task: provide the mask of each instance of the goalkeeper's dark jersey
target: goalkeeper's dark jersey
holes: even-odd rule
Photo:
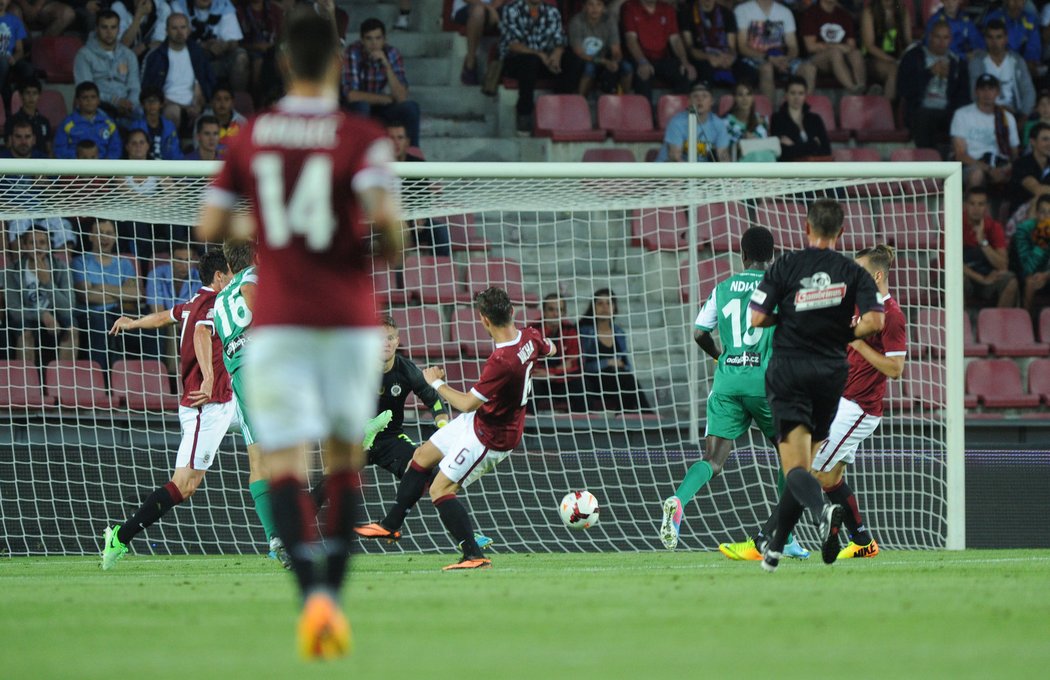
[[[400,355],[396,355],[391,369],[383,375],[378,401],[377,414],[388,409],[392,411],[393,417],[389,425],[378,435],[377,440],[399,436],[403,431],[405,401],[411,391],[430,408],[434,417],[443,413],[448,413],[448,409],[434,389],[426,382],[420,369],[410,360]]]

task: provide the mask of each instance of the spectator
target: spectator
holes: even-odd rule
[[[395,161],[402,162],[420,162],[425,160],[421,157],[411,153],[412,147],[407,133],[406,126],[401,121],[392,121],[387,123],[385,127],[388,135],[394,144],[395,157]]]
[[[275,59],[275,50],[281,31],[283,13],[279,4],[272,0],[242,0],[237,7],[237,15],[243,35],[243,44],[247,52],[250,65],[250,79],[252,95],[258,100],[263,89],[262,77],[264,66]]]
[[[983,45],[983,40],[977,27],[968,14],[961,10],[962,0],[944,0],[942,6],[931,15],[926,25],[925,33],[928,40],[934,26],[942,22],[946,22],[950,30],[950,50],[957,57],[962,60],[968,59],[970,53]]]
[[[16,239],[34,230],[42,230],[49,234],[52,254],[59,254],[68,255],[77,249],[77,242],[78,238],[69,220],[57,217],[30,219],[26,218],[7,221],[7,232],[9,241],[13,245]]]
[[[964,291],[967,299],[976,299],[983,303],[991,303],[1001,307],[1015,307],[1018,300],[1017,278],[1008,268],[1007,242],[1002,226],[988,214],[988,194],[986,188],[974,187],[967,190],[964,207],[963,248]]]
[[[432,255],[450,257],[452,254],[450,233],[446,222],[439,218],[425,218],[413,221],[413,230],[417,246],[428,246],[432,251]],[[395,160],[399,162],[419,162],[424,160],[422,156],[411,153],[412,149],[404,123],[397,121],[391,121],[386,124],[386,131],[393,143]]]
[[[98,145],[93,139],[83,139],[76,143],[75,149],[76,159],[81,160],[97,160],[100,158]]]
[[[366,116],[373,115],[383,120],[401,120],[406,124],[412,146],[418,146],[420,113],[419,104],[409,98],[410,93],[401,53],[386,42],[385,25],[379,19],[369,18],[360,25],[360,40],[354,43],[347,49],[343,77],[343,88],[350,110]]]
[[[140,98],[144,116],[133,123],[130,128],[144,131],[148,138],[150,150],[150,157],[155,160],[182,160],[182,154],[178,132],[173,122],[161,114],[163,103],[163,93],[158,89],[148,87],[143,89]]]
[[[674,93],[686,92],[697,77],[696,69],[689,60],[685,45],[681,38],[675,11],[669,4],[650,0],[629,0],[621,7],[621,20],[627,52],[633,64],[635,92],[651,100],[654,80],[658,78],[668,84]]]
[[[1050,124],[1038,123],[1032,130],[1032,143],[1030,152],[1020,157],[1013,166],[1011,176],[1011,182],[1014,187],[1013,209],[1045,194],[1050,194]]]
[[[870,4],[866,5],[861,12],[861,42],[867,57],[869,79],[883,84],[881,93],[890,101],[896,100],[897,90],[898,60],[912,41],[912,20],[908,13],[906,3],[893,0],[871,0]],[[869,94],[880,94],[878,86],[869,90]]]
[[[504,65],[504,73],[518,81],[519,92],[516,108],[517,131],[525,133],[532,129],[532,115],[534,107],[534,91],[537,80],[541,78],[558,79],[561,86],[566,79],[562,77],[564,49],[567,41],[563,31],[561,15],[555,7],[538,0],[516,0],[504,7],[500,31],[499,51]]]
[[[480,84],[477,68],[477,50],[485,30],[496,28],[500,22],[499,11],[504,4],[504,0],[453,0],[451,11],[451,18],[454,24],[466,27],[467,49],[460,76],[461,84],[471,86]]]
[[[116,0],[110,7],[119,17],[119,31],[121,43],[135,53],[136,57],[141,60],[148,51],[160,45],[166,39],[166,22],[173,10],[167,0]]]
[[[618,85],[624,91],[630,91],[632,75],[630,64],[623,58],[620,41],[619,28],[614,18],[607,12],[604,0],[587,0],[582,11],[575,15],[569,23],[569,51],[567,58],[573,62],[582,62],[568,70],[570,74],[580,73],[577,93],[587,96],[596,84],[600,92],[616,93]]]
[[[398,0],[399,10],[399,15],[393,27],[393,30],[398,31],[409,31],[412,0]]]
[[[185,160],[221,160],[226,149],[219,144],[220,132],[219,122],[214,116],[206,115],[198,119],[195,139],[196,149],[185,156]]]
[[[733,105],[725,118],[726,128],[729,136],[733,158],[745,162],[773,162],[777,160],[777,154],[771,149],[745,153],[739,149],[739,142],[743,139],[761,139],[768,138],[770,134],[769,122],[756,110],[754,89],[750,83],[741,82],[736,85],[734,92]]]
[[[15,345],[16,357],[33,366],[39,366],[39,350],[47,349],[55,352],[55,358],[61,360],[75,360],[78,335],[73,323],[73,289],[70,270],[62,259],[53,257],[47,228],[33,226],[19,238],[21,247],[17,264],[4,272],[5,294],[4,298],[7,309],[7,320],[16,337]]]
[[[1042,90],[1037,94],[1035,111],[1032,114],[1026,121],[1024,126],[1021,141],[1021,149],[1029,149],[1031,132],[1035,125],[1039,123],[1050,124],[1050,90]]]
[[[87,43],[77,52],[74,62],[74,76],[77,83],[94,82],[98,88],[101,100],[100,107],[116,120],[127,121],[142,114],[139,103],[140,91],[139,63],[133,51],[118,41],[119,17],[113,10],[103,10],[96,15],[95,30],[88,38]]]
[[[772,102],[774,98],[774,87],[777,78],[787,78],[801,69],[804,73],[814,67],[800,61],[794,16],[785,6],[773,0],[751,0],[739,5],[734,10],[738,33],[737,44],[742,65],[741,74],[749,81],[759,83],[759,91]]]
[[[237,16],[237,12],[231,0],[173,0],[173,10],[187,14],[190,25],[190,41],[199,45],[208,56],[214,75],[229,81],[235,91],[247,91],[250,67],[248,53],[239,43],[244,37]],[[205,100],[210,99],[210,94],[205,94]],[[193,3],[187,7],[186,1]]]
[[[692,86],[689,96],[689,108],[676,114],[668,122],[661,148],[656,160],[658,162],[679,162],[688,160],[688,118],[692,110],[697,115],[697,162],[716,161],[724,162],[730,160],[729,149],[731,139],[724,122],[713,113],[713,96],[707,83],[699,82]]]
[[[194,265],[197,255],[188,244],[174,244],[169,261],[158,263],[146,277],[145,299],[151,313],[174,307],[176,304],[188,301],[202,285],[197,271]]]
[[[50,187],[51,182],[48,178],[35,175],[9,174],[0,175],[0,191],[12,205],[27,210],[40,210],[49,208],[44,199],[45,193]],[[24,160],[43,157],[35,146],[32,128],[27,121],[19,121],[12,126],[12,131],[7,140],[7,146],[0,151],[0,157]],[[3,264],[3,257],[0,251],[0,268]]]
[[[15,0],[26,28],[32,30],[39,30],[46,36],[57,36],[63,34],[76,18],[76,13],[72,6],[58,0]]]
[[[974,90],[979,77],[987,72],[999,79],[1000,91],[996,103],[1006,108],[1019,120],[1023,120],[1036,104],[1036,93],[1028,68],[1019,55],[1007,50],[1007,38],[1006,27],[1000,19],[987,21],[984,28],[984,35],[987,51],[979,49],[973,52],[969,61],[969,71],[971,94],[975,96]]]
[[[75,258],[72,263],[73,278],[87,307],[83,330],[87,333],[86,342],[90,358],[107,370],[110,362],[108,332],[122,311],[136,312],[139,301],[139,292],[135,266],[131,259],[117,253],[116,231],[113,223],[107,220],[95,220],[92,224],[84,254]]]
[[[956,110],[970,101],[970,91],[966,59],[959,57],[949,50],[951,35],[949,25],[943,21],[933,25],[929,31],[926,44],[916,43],[907,49],[901,59],[898,80],[900,84],[899,93],[904,104],[904,119],[918,148],[947,148],[950,121]]]
[[[1035,217],[1019,224],[1012,237],[1011,244],[1018,267],[1018,271],[1023,280],[1024,292],[1023,299],[1024,307],[1033,315],[1038,311],[1035,307],[1035,298],[1037,293],[1045,288],[1050,281],[1050,241],[1046,237],[1047,231],[1045,224],[1050,220],[1050,195],[1042,194],[1036,201]],[[1036,229],[1040,225],[1044,225],[1042,229]]]
[[[678,18],[679,26],[689,59],[696,69],[699,80],[715,83],[732,84],[739,82],[743,75],[742,66],[737,60],[737,27],[735,15],[732,9],[713,0],[689,0],[680,6]]]
[[[99,108],[100,100],[98,87],[92,81],[83,81],[76,86],[74,111],[64,119],[55,136],[55,154],[57,158],[76,158],[79,141],[91,140],[97,145],[100,157],[110,159],[120,159],[122,147],[120,136],[115,123],[111,117]]]
[[[798,76],[793,76],[789,81],[786,90],[785,99],[778,111],[773,114],[771,121],[771,134],[780,139],[782,149],[780,161],[795,161],[827,157],[831,155],[830,141],[822,118],[817,114],[812,112],[805,100],[807,94],[806,81]]]
[[[24,160],[46,158],[44,154],[36,147],[33,126],[27,120],[19,120],[8,125],[10,132],[7,137],[7,145],[0,152],[0,157]]]
[[[11,97],[12,83],[17,84],[33,77],[33,67],[24,60],[25,53],[23,41],[27,39],[28,35],[21,19],[15,14],[8,11],[10,0],[0,0],[0,89],[3,97],[5,110],[9,110],[9,105]]]
[[[231,139],[238,134],[241,128],[247,121],[246,117],[234,109],[234,98],[232,89],[224,83],[220,83],[215,88],[210,108],[205,110],[204,115],[214,116],[218,122],[220,128],[219,143],[224,146],[228,144]]]
[[[602,403],[604,409],[624,412],[652,410],[647,397],[640,389],[633,374],[625,332],[614,322],[617,311],[617,300],[609,288],[603,288],[595,291],[593,299],[580,321],[578,329],[586,388],[589,400]]]
[[[1010,50],[1021,56],[1027,63],[1031,76],[1037,76],[1042,54],[1042,45],[1038,20],[1036,16],[1026,10],[1026,0],[1003,0],[1002,8],[989,12],[985,20],[986,27],[993,21],[1000,20],[1004,23],[1007,39],[1007,45]]]
[[[128,160],[149,160],[150,150],[150,142],[146,131],[139,128],[131,129],[125,136],[124,151],[124,158]]]
[[[801,13],[800,29],[809,63],[812,67],[799,72],[807,79],[807,90],[815,90],[817,74],[831,72],[842,87],[850,94],[862,94],[866,88],[866,73],[864,59],[857,45],[854,18],[834,0],[820,0]]]
[[[203,49],[189,38],[189,23],[185,14],[173,13],[168,18],[166,26],[166,40],[147,54],[143,67],[142,88],[154,88],[162,92],[165,98],[163,115],[174,123],[177,129],[185,123],[195,120],[202,110],[204,102],[210,99],[214,82],[211,65]]]
[[[10,139],[14,125],[20,122],[27,122],[32,126],[34,135],[34,147],[45,157],[51,157],[53,153],[53,130],[49,119],[39,111],[38,106],[41,90],[41,83],[34,78],[20,82],[18,89],[22,102],[22,107],[6,119],[5,136]]]
[[[556,356],[538,362],[532,374],[533,397],[530,401],[535,411],[556,411],[585,412],[587,408],[580,361],[580,342],[576,325],[567,319],[566,303],[557,292],[544,296],[542,307],[542,321],[531,326],[541,330],[544,336],[555,343],[558,349]]]
[[[963,164],[965,187],[975,187],[990,184],[1004,184],[1009,180],[1011,165],[1017,154],[1019,143],[1016,121],[1011,113],[995,103],[999,93],[999,83],[996,76],[986,73],[977,78],[975,89],[975,103],[959,108],[953,116],[950,128],[955,158]]]

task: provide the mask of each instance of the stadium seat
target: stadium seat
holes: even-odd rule
[[[872,95],[844,95],[839,103],[841,127],[845,130],[852,131],[858,142],[862,143],[873,142],[906,142],[910,135],[909,131],[896,128],[894,114],[890,102],[882,96]]]
[[[943,160],[937,150],[928,148],[899,148],[893,150],[890,155],[890,162],[938,162]]]
[[[964,312],[963,327],[964,357],[986,357],[989,353],[989,346],[985,343],[979,343],[975,340],[973,326],[969,317]]]
[[[764,95],[755,93],[754,98],[754,105],[756,113],[763,117],[768,121],[772,114],[772,105],[769,99]],[[718,116],[725,117],[730,111],[734,102],[734,98],[732,94],[725,94],[720,97],[718,105]],[[686,96],[681,96],[686,100],[686,104],[682,108],[684,109],[688,105]]]
[[[657,104],[657,124],[660,130],[665,130],[670,119],[680,112],[688,108],[688,95],[681,95],[667,94],[660,97]]]
[[[65,35],[61,36],[42,36],[32,39],[31,62],[36,69],[44,71],[47,82],[69,84],[74,83],[74,75],[73,68],[76,53],[83,47],[83,43],[78,37]]]
[[[60,91],[51,89],[43,89],[40,94],[38,102],[38,108],[40,112],[51,124],[53,128],[57,129],[68,114],[66,103],[63,95]],[[20,94],[16,91],[12,96],[11,105],[12,113],[15,113],[21,109],[22,105]]]
[[[549,137],[555,142],[583,141],[588,142],[599,142],[605,139],[607,133],[603,130],[596,130],[592,127],[590,110],[585,98],[579,95],[541,95],[536,101],[535,112],[534,135],[540,137]]]
[[[698,232],[698,238],[700,242],[709,244],[713,251],[717,253],[730,252],[738,252],[739,246],[739,239],[751,224],[746,204],[738,202],[719,202],[699,206],[697,214]]]
[[[391,310],[391,314],[398,326],[401,348],[411,357],[437,358],[444,357],[459,357],[459,345],[448,341],[444,330],[446,326],[437,307],[409,307]]]
[[[582,162],[635,162],[634,152],[626,148],[592,148],[585,151],[582,158]]]
[[[1045,405],[1050,405],[1050,359],[1036,359],[1029,364],[1028,369],[1028,392],[1039,397]]]
[[[539,302],[539,298],[533,294],[526,293],[522,285],[523,277],[520,263],[514,260],[502,258],[497,258],[486,260],[476,260],[469,262],[466,271],[466,282],[471,301],[476,294],[492,286],[498,286],[505,289],[512,302],[516,303],[535,304]]]
[[[18,359],[9,361],[0,361],[0,408],[37,409],[54,403],[53,397],[45,397],[41,388],[40,377],[38,368]]]
[[[482,252],[487,250],[491,244],[479,234],[475,225],[475,216],[471,214],[458,214],[444,218],[448,229],[453,251],[467,251]]]
[[[850,136],[850,130],[846,129],[844,125],[840,127],[836,120],[834,113],[833,106],[829,98],[823,95],[815,94],[811,94],[806,96],[806,102],[809,106],[811,111],[821,117],[823,121],[831,142],[845,142],[849,140]]]
[[[660,147],[656,147],[647,150],[644,158],[644,162],[655,162],[660,152]]]
[[[845,216],[843,232],[836,247],[841,252],[847,255],[851,255],[864,248],[872,247],[877,244],[879,238],[875,229],[875,223],[869,205],[863,202],[848,201],[843,203]]]
[[[768,199],[759,202],[756,207],[756,218],[755,223],[770,229],[773,233],[776,246],[785,251],[805,247],[804,229],[806,221],[807,208],[804,204],[791,201],[777,201]]]
[[[886,393],[883,401],[884,409],[894,413],[913,410],[915,406],[915,401],[905,393],[904,380],[887,380],[886,385]]]
[[[131,410],[144,411],[149,410],[154,411],[177,410],[180,400],[172,388],[167,368],[159,361],[122,360],[115,363],[111,369],[110,375],[113,397]]]
[[[1038,395],[1025,393],[1022,387],[1020,369],[1014,361],[1009,359],[984,359],[971,362],[966,369],[966,392],[976,397],[983,406],[990,408],[1031,408],[1039,405],[1041,399]]]
[[[652,111],[649,99],[641,95],[601,95],[598,101],[598,128],[607,131],[616,142],[654,142],[663,140],[663,131],[654,129]]]
[[[879,229],[896,247],[911,250],[923,250],[937,247],[942,230],[939,225],[934,223],[929,207],[922,201],[891,201],[882,205],[882,214],[879,221]]]
[[[702,258],[698,263],[699,290],[693,301],[698,305],[702,304],[710,294],[716,284],[733,274],[732,261],[730,257]],[[688,302],[689,284],[689,274],[688,261],[680,267],[680,284],[681,298],[683,302]]]
[[[1015,308],[986,308],[979,311],[977,323],[977,337],[981,342],[989,345],[992,354],[1002,357],[1017,357],[1046,356],[1050,355],[1050,345],[1035,342],[1030,314],[1026,310]]]
[[[451,386],[466,393],[476,384],[481,374],[483,362],[476,359],[465,358],[460,360],[446,362],[443,366],[446,372],[445,380]],[[484,355],[486,357],[492,352],[491,340]]]
[[[1038,318],[1039,336],[1040,341],[1044,343],[1050,343],[1050,306],[1042,310]]]
[[[373,284],[378,305],[380,310],[388,310],[396,306],[402,306],[408,303],[408,293],[400,287],[396,271],[389,268],[386,264],[376,260],[373,265]]]
[[[929,21],[930,17],[940,9],[943,5],[942,0],[923,0],[922,7],[922,26],[924,27]]]
[[[907,308],[914,306],[931,306],[935,297],[929,289],[927,268],[920,265],[917,261],[907,258],[900,258],[895,261],[889,278],[891,286],[901,306]]]
[[[57,399],[59,405],[86,408],[110,409],[116,407],[116,402],[106,390],[104,373],[97,363],[92,361],[51,361],[45,369],[45,391],[48,396]]]
[[[456,307],[451,320],[451,341],[459,346],[465,356],[472,357],[487,357],[493,349],[493,342],[478,317],[476,310],[472,307]]]
[[[927,307],[919,307],[915,316],[915,322],[910,325],[910,338],[909,355],[913,357],[924,357],[928,356],[939,358],[944,355],[945,339],[945,313],[943,309]]]
[[[651,251],[678,251],[688,248],[688,214],[686,210],[677,208],[658,208],[632,211],[631,227],[634,244],[641,245]]]
[[[906,363],[903,376],[904,386],[904,393],[911,398],[923,409],[931,410],[944,408],[946,403],[945,396],[945,377],[944,368],[942,364],[915,361]]]
[[[882,162],[882,157],[878,150],[870,147],[858,147],[854,148],[843,148],[833,149],[832,154],[834,160],[840,162]]]
[[[410,297],[425,304],[451,304],[459,302],[471,302],[471,296],[459,285],[460,277],[456,267],[449,257],[418,256],[406,258],[403,274],[405,289]]]

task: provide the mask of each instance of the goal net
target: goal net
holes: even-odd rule
[[[465,493],[478,530],[494,538],[496,551],[637,550],[659,548],[660,505],[700,455],[714,366],[692,343],[693,320],[715,283],[742,269],[738,238],[750,224],[772,229],[779,252],[803,246],[806,205],[818,197],[841,200],[848,218],[839,247],[845,253],[882,242],[898,248],[889,286],[909,319],[909,354],[903,378],[890,384],[884,420],[847,473],[874,534],[885,548],[963,548],[961,290],[959,230],[960,182],[957,164],[748,164],[679,166],[579,164],[401,164],[403,202],[412,244],[401,267],[376,266],[377,311],[392,315],[399,325],[401,352],[421,365],[444,365],[451,386],[467,390],[492,346],[470,305],[473,294],[492,284],[506,287],[517,304],[517,323],[578,326],[579,353],[564,375],[535,379],[533,404],[520,449]],[[107,339],[103,331],[117,314],[158,310],[181,292],[191,226],[214,163],[52,162],[0,167],[0,219],[5,220],[4,322],[8,351],[0,365],[0,549],[10,554],[84,554],[97,552],[100,529],[131,514],[146,493],[168,480],[179,440],[174,340],[164,332]],[[198,494],[148,530],[135,549],[163,553],[258,553],[266,547],[247,489],[248,465],[240,434],[230,433]],[[686,508],[679,549],[713,550],[720,542],[742,540],[766,517],[776,500],[776,453],[756,429],[739,439],[722,475],[711,481]],[[403,541],[393,546],[367,543],[365,551],[451,551],[453,546],[426,500],[409,515]],[[600,499],[601,520],[585,533],[566,530],[556,513],[560,497],[575,489],[588,489]],[[372,466],[366,474],[366,514],[373,521],[381,518],[396,492],[395,478]],[[406,410],[406,432],[418,442],[434,431],[424,407],[412,397]],[[613,298],[615,333],[607,338],[602,317],[604,299]],[[53,287],[36,275],[49,241]],[[49,304],[58,331],[39,330]],[[112,246],[99,219],[111,224],[117,238]],[[814,535],[804,521],[800,539],[813,545]],[[58,291],[63,275],[72,291]]]

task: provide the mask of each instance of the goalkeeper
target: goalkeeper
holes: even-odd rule
[[[714,384],[707,402],[707,420],[705,450],[702,459],[691,466],[674,494],[664,501],[660,537],[665,547],[672,550],[677,546],[684,507],[712,478],[720,474],[733,448],[734,440],[745,435],[753,422],[772,443],[776,433],[772,412],[765,393],[765,374],[771,354],[773,330],[750,327],[748,303],[774,256],[773,234],[764,227],[751,227],[741,237],[739,247],[745,271],[727,278],[715,286],[696,319],[694,331],[694,340],[716,363]],[[810,554],[792,538],[785,547],[785,556],[806,559]],[[752,544],[748,554],[735,559],[762,559]],[[710,333],[717,327],[723,347],[720,351]],[[781,472],[778,484],[782,488],[784,480]],[[724,553],[726,543],[719,547]]]

